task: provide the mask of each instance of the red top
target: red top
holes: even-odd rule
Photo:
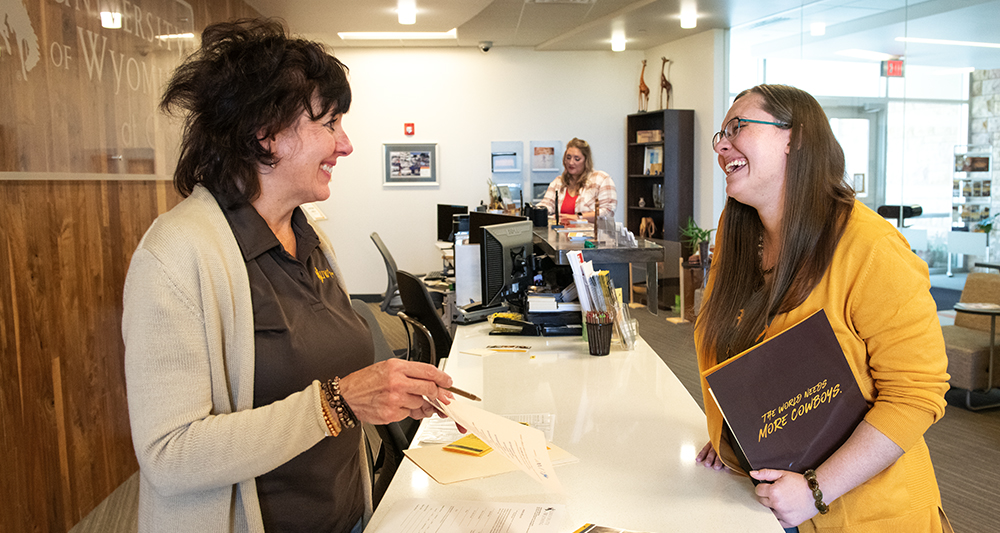
[[[560,210],[560,214],[565,214],[576,215],[576,203],[578,196],[572,196],[567,193],[564,197]]]

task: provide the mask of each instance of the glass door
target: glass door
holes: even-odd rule
[[[873,210],[885,203],[885,190],[884,167],[880,162],[884,161],[885,117],[885,106],[869,104],[862,106],[825,106],[824,109],[830,121],[831,127],[838,141],[844,150],[846,179],[856,192],[856,198]]]

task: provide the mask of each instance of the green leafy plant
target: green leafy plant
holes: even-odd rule
[[[716,229],[702,229],[690,216],[686,226],[680,229],[680,234],[682,242],[688,244],[693,250],[697,250],[699,242],[706,242],[710,240],[711,234]]]
[[[981,221],[976,225],[977,229],[988,234],[991,232],[993,225],[995,221],[995,216],[991,216]]]

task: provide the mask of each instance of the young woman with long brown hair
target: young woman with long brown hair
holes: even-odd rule
[[[702,379],[710,441],[697,456],[697,461],[716,470],[728,467],[762,482],[755,489],[758,501],[771,509],[786,530],[855,532],[940,531],[948,525],[940,509],[940,496],[923,434],[945,411],[944,392],[948,389],[944,343],[929,286],[928,265],[916,256],[896,229],[857,200],[844,181],[844,154],[819,103],[808,93],[788,86],[760,85],[739,94],[712,142],[726,176],[727,203],[722,216],[704,304],[694,332],[700,369],[705,370],[788,328],[820,309],[826,312],[870,409],[848,440],[814,471],[823,498],[818,501],[803,474],[772,469],[750,470]]]

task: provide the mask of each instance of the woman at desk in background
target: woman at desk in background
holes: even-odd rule
[[[338,159],[353,152],[341,122],[352,101],[346,67],[316,43],[287,37],[280,23],[265,20],[215,24],[203,30],[202,47],[177,68],[164,95],[161,109],[186,111],[180,158],[174,176],[175,187],[186,199],[152,223],[133,256],[125,285],[123,325],[128,403],[133,441],[140,468],[139,531],[291,531],[360,532],[371,505],[366,462],[361,454],[363,422],[381,424],[433,413],[424,396],[448,401],[451,378],[430,365],[394,359],[375,364],[369,327],[352,309],[334,254],[326,238],[311,227],[299,204],[328,199],[330,177]]]
[[[748,472],[754,479],[769,482],[756,485],[757,500],[771,509],[786,530],[856,532],[938,532],[945,526],[937,484],[923,433],[944,414],[948,378],[944,344],[934,301],[929,294],[928,265],[915,255],[895,228],[854,198],[854,193],[844,181],[845,159],[821,107],[811,95],[789,86],[761,85],[739,94],[712,142],[726,176],[727,204],[719,222],[716,251],[695,332],[699,368],[705,370],[788,328],[820,309],[825,309],[870,409],[847,441],[814,471],[823,499],[817,502],[803,474],[769,469]],[[731,432],[701,379],[710,440],[696,458],[706,466],[743,472],[749,467],[732,442]],[[828,512],[819,513],[825,502]]]
[[[569,141],[563,158],[564,172],[552,181],[539,205],[546,208],[550,214],[555,214],[557,198],[560,204],[559,209],[560,216],[566,215],[575,216],[594,222],[595,216],[595,207],[599,207],[600,215],[613,215],[617,205],[617,194],[614,182],[606,172],[594,170],[590,145],[584,140],[574,138]]]

